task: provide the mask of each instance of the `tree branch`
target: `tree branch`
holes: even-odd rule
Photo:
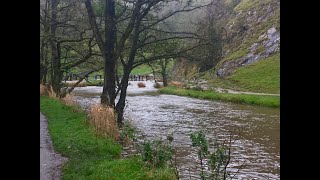
[[[132,69],[142,64],[143,64],[153,61],[164,58],[169,58],[184,57],[184,58],[187,57],[182,54],[185,53],[198,47],[203,45],[204,44],[200,44],[195,46],[194,46],[188,49],[186,49],[182,51],[175,53],[171,54],[167,54],[163,55],[155,56],[148,58],[144,58],[144,60],[135,62],[132,68]]]
[[[104,42],[99,31],[96,21],[96,18],[93,10],[92,5],[90,0],[85,0],[85,4],[87,11],[89,19],[89,22],[93,31],[94,36],[96,40],[100,50],[101,51],[103,56],[105,56]]]
[[[151,24],[151,25],[145,27],[140,30],[139,33],[143,32],[144,31],[161,22],[178,13],[182,12],[186,12],[193,11],[193,10],[208,6],[212,3],[210,3],[205,5],[195,7],[190,9],[183,9],[175,11],[171,13],[164,17],[163,17],[152,23]]]

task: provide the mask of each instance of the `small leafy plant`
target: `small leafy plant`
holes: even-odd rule
[[[227,171],[226,170],[228,165],[230,161],[230,145],[228,148],[225,144],[226,143],[220,144],[216,143],[214,149],[214,150],[211,154],[208,149],[209,149],[208,142],[206,138],[204,133],[201,131],[197,131],[199,132],[194,132],[190,134],[190,138],[192,142],[192,146],[197,148],[198,152],[198,158],[199,156],[201,170],[200,175],[202,180],[204,180],[208,178],[211,179],[218,180],[222,179],[225,180],[227,175]],[[205,168],[205,164],[204,161],[207,160],[208,164],[208,168],[210,172],[209,174],[204,173]],[[231,137],[230,139],[230,144],[231,146]]]
[[[151,141],[145,141],[142,146],[143,146],[142,151],[142,158],[146,163],[148,165],[153,168],[157,168],[166,166],[172,159],[173,161],[174,150],[169,142],[160,140],[155,140]]]
[[[130,124],[131,123],[127,121],[125,122],[124,123],[124,124],[120,133],[120,137],[121,141],[125,144],[131,144],[136,138],[136,133],[137,133],[135,128]]]

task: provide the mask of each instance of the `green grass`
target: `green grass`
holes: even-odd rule
[[[153,72],[151,67],[147,65],[143,64],[144,65],[141,65],[135,68],[131,71],[131,74],[138,74],[142,75],[147,74],[152,74]],[[158,73],[161,71],[161,67],[160,64],[154,63],[153,62],[152,66],[154,70],[155,70],[157,74]],[[169,61],[168,65],[167,66],[167,72],[171,72],[170,71],[172,68],[174,64],[174,61]]]
[[[246,49],[241,49],[239,50],[238,50],[228,55],[224,60],[228,60],[237,59],[247,55],[249,51]]]
[[[133,157],[124,159],[120,159],[120,156],[122,149],[121,145],[113,140],[97,136],[88,124],[85,112],[77,112],[74,107],[63,105],[60,101],[46,97],[40,95],[40,111],[47,117],[49,133],[52,139],[54,148],[57,152],[68,158],[67,163],[63,166],[62,179],[110,179],[114,180],[139,179],[175,179],[173,171],[166,169],[157,169],[155,173],[143,166],[143,163],[140,157]]]
[[[237,94],[219,93],[211,91],[200,91],[188,89],[184,89],[173,87],[165,87],[160,89],[160,93],[171,94],[182,96],[188,96],[201,99],[216,100],[226,101],[231,102],[249,104],[264,106],[271,107],[280,107],[280,97],[276,96],[267,96],[253,95],[241,94]]]
[[[86,82],[86,85],[89,86],[102,86],[104,82],[103,80],[89,80],[89,82]]]
[[[254,7],[257,7],[259,5],[264,5],[269,3],[273,0],[262,0],[264,1],[256,0],[243,0],[233,9],[237,12],[241,11],[240,10],[244,11]]]
[[[146,74],[150,74],[152,73],[152,69],[147,65],[141,65],[137,67],[132,70],[131,74],[137,75],[138,74],[142,75]]]
[[[236,70],[234,74],[224,79],[216,79],[210,82],[212,85],[224,88],[228,88],[236,90],[247,91],[267,93],[280,93],[280,54],[278,53],[274,55],[267,58],[254,63],[248,66],[242,67]]]

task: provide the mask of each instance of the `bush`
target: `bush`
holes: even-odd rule
[[[215,146],[213,153],[209,152],[208,140],[206,139],[205,135],[202,131],[198,131],[190,134],[190,138],[192,142],[192,146],[197,148],[198,152],[198,157],[200,161],[201,171],[200,173],[201,179],[205,179],[209,177],[209,179],[221,179],[225,180],[228,174],[226,169],[230,161],[230,157],[231,137],[230,139],[230,143],[228,148],[225,144],[220,144],[216,143]],[[208,158],[208,162],[210,174],[205,173],[205,168],[204,161],[207,157]]]
[[[155,140],[153,141],[145,141],[142,146],[142,158],[147,164],[148,165],[153,168],[165,167],[170,162],[172,162],[174,154],[174,152],[175,152],[170,143],[172,142],[170,141]]]
[[[162,86],[161,87],[160,83],[156,82],[153,87],[156,88],[161,88]]]
[[[199,91],[203,91],[203,89],[199,86],[195,86],[190,88],[193,90]]]
[[[185,85],[181,82],[175,81],[173,81],[169,83],[170,86],[174,86],[180,88],[181,88]]]
[[[140,82],[137,84],[139,88],[146,87],[145,83],[141,82]]]
[[[120,138],[122,143],[126,145],[131,144],[132,144],[132,141],[134,141],[136,137],[136,129],[127,121],[125,122],[124,123],[124,124],[120,133]]]
[[[113,139],[118,140],[119,138],[119,133],[115,114],[113,108],[107,107],[103,106],[105,105],[97,104],[95,104],[91,106],[89,111],[90,123],[95,127],[95,131],[99,134],[109,137]]]

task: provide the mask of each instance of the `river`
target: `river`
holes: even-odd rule
[[[152,87],[153,83],[149,82],[145,82],[147,86],[144,88],[138,88],[135,82],[130,82],[128,89],[127,104],[125,115],[139,131],[139,137],[143,137],[146,139],[165,139],[168,134],[173,133],[174,140],[173,145],[177,151],[176,156],[180,179],[199,179],[199,172],[196,172],[197,164],[197,154],[195,149],[191,147],[191,141],[189,137],[190,132],[201,130],[204,131],[211,145],[216,141],[222,141],[228,139],[230,134],[232,135],[231,161],[228,167],[228,171],[232,174],[236,173],[233,179],[280,179],[280,111],[276,108],[272,108],[215,101],[203,100],[187,97],[159,94],[156,89]],[[78,87],[74,89],[74,94],[77,101],[86,108],[93,102],[98,102],[102,91],[102,87],[90,86],[92,87]]]

